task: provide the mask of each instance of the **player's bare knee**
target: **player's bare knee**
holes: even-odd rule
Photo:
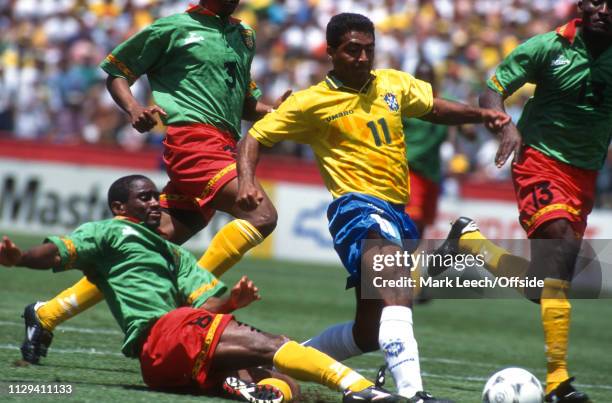
[[[273,232],[277,225],[278,215],[276,210],[273,205],[269,202],[263,203],[254,211],[250,215],[247,219],[262,235],[262,236],[266,237]]]
[[[569,240],[576,239],[575,232],[569,220],[565,219],[557,219],[549,222],[544,225],[536,231],[536,236],[540,238],[549,239],[560,239]]]

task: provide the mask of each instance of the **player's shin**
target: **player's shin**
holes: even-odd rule
[[[217,277],[221,277],[224,273],[239,261],[245,253],[262,242],[264,238],[256,228],[246,220],[236,219],[222,227],[213,238],[207,250],[200,259],[198,263],[201,267],[205,268]]]
[[[94,284],[89,281],[86,277],[84,277],[71,287],[66,289],[37,309],[36,314],[41,324],[46,330],[53,331],[55,327],[62,323],[66,320],[86,310],[104,299],[103,295]]]
[[[413,331],[412,310],[407,307],[396,305],[384,307],[380,318],[379,339],[379,344],[381,349],[384,353],[388,367],[393,376],[398,390],[398,394],[409,398],[415,395],[416,392],[424,390],[421,379],[418,346]]]
[[[320,383],[332,389],[342,391],[346,390],[359,391],[368,388],[374,384],[356,372],[340,363],[323,353],[313,348],[303,346],[293,341],[289,341],[282,346],[274,355],[273,362],[276,369],[285,374],[293,377],[299,380]]]
[[[541,300],[541,316],[544,332],[546,357],[547,361],[546,394],[550,393],[554,389],[563,381],[569,378],[566,361],[568,344],[571,305],[568,299],[569,282],[557,279],[547,278],[544,283]]]
[[[328,355],[338,361],[343,361],[354,356],[360,355],[363,353],[356,343],[353,334],[354,321],[334,325],[326,329],[321,333],[311,339],[304,342],[303,345],[312,347]]]

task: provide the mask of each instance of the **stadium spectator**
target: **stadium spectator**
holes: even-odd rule
[[[152,181],[145,176],[133,175],[117,179],[108,190],[108,203],[114,215],[114,219],[85,223],[67,237],[48,237],[44,244],[23,252],[5,235],[0,243],[0,264],[9,267],[17,265],[34,269],[60,271],[78,269],[87,274],[103,292],[114,317],[125,335],[122,351],[126,357],[139,359],[144,382],[151,388],[208,392],[215,391],[226,378],[223,387],[242,400],[257,403],[282,402],[281,391],[270,386],[251,384],[227,377],[239,369],[274,365],[277,371],[304,381],[316,382],[343,393],[343,402],[406,402],[399,397],[386,392],[354,371],[313,348],[303,346],[280,335],[273,335],[236,321],[231,313],[259,299],[258,289],[246,276],[239,280],[226,297],[220,297],[228,288],[208,271],[201,268],[190,253],[160,236],[161,210],[158,191]]]

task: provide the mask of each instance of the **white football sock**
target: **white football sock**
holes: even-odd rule
[[[343,361],[354,356],[364,354],[355,343],[352,330],[354,321],[334,325],[326,329],[321,333],[313,338],[302,343],[303,345],[312,347],[328,355],[338,361]]]
[[[413,397],[416,392],[423,390],[421,375],[417,341],[414,337],[413,328],[412,312],[410,308],[396,305],[383,308],[380,321],[379,336],[379,344],[381,349],[384,353],[388,367],[393,376],[399,394],[408,398]]]

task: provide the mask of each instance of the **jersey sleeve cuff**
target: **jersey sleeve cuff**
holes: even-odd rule
[[[254,128],[249,129],[249,134],[261,144],[267,147],[272,147],[276,142],[270,140],[265,137],[265,135]]]
[[[58,249],[60,257],[60,262],[59,266],[53,267],[53,271],[56,272],[68,270],[72,268],[76,260],[76,249],[73,242],[68,238],[62,237],[52,236],[45,239],[44,243],[53,243]]]
[[[497,77],[495,75],[486,81],[488,87],[492,90],[505,97],[508,95],[507,92],[499,81]]]
[[[192,307],[197,308],[201,307],[209,298],[214,297],[221,297],[227,290],[227,286],[223,282],[219,281],[214,287],[198,296],[191,304]]]
[[[130,68],[114,56],[114,55],[110,54],[100,64],[100,68],[110,75],[110,76],[123,78],[127,80],[130,85],[134,83],[138,77]]]

